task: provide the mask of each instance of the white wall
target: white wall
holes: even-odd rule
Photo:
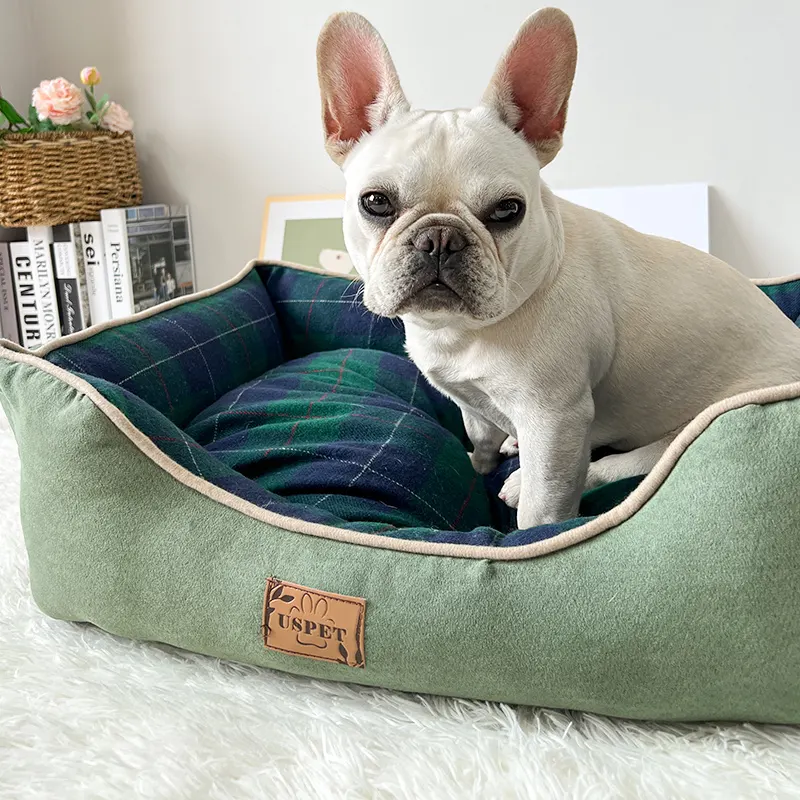
[[[32,25],[32,17],[29,4],[22,0],[0,0],[0,94],[12,100],[17,109],[21,106],[27,109],[33,84],[39,82],[36,78],[36,59],[30,49],[30,44]]]
[[[266,195],[341,191],[341,178],[322,150],[314,56],[316,35],[327,14],[344,6],[365,13],[385,35],[412,103],[430,107],[462,106],[476,102],[502,49],[534,5],[517,0],[497,4],[432,0],[375,3],[364,0],[138,0],[131,2],[27,0],[36,31],[39,77],[62,75],[75,80],[81,66],[95,63],[104,74],[104,86],[134,115],[147,201],[186,201],[192,206],[200,285],[206,287],[232,274],[257,253],[263,199]],[[800,242],[796,222],[800,209],[800,107],[798,103],[800,2],[789,0],[561,0],[576,25],[581,53],[564,149],[544,176],[558,187],[706,181],[717,188],[712,199],[712,250],[750,275],[800,272]]]

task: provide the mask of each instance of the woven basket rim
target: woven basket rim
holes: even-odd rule
[[[76,131],[52,131],[30,132],[21,133],[17,132],[10,133],[0,132],[0,147],[5,144],[10,145],[28,145],[45,144],[56,145],[66,143],[89,143],[99,139],[112,141],[117,140],[134,139],[132,132],[117,133],[105,130],[80,130]]]

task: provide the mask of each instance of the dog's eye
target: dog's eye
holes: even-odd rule
[[[367,214],[378,217],[386,217],[390,216],[395,212],[392,204],[388,197],[384,194],[379,192],[368,192],[361,197],[361,203],[362,207]]]
[[[506,199],[497,204],[497,205],[489,217],[490,220],[496,222],[511,222],[520,217],[524,209],[524,205],[521,201],[514,199]]]

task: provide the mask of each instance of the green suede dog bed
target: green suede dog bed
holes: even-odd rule
[[[0,349],[0,398],[17,437],[22,463],[21,510],[34,597],[44,612],[59,619],[90,622],[113,633],[300,674],[415,691],[666,720],[728,719],[800,723],[800,500],[800,384],[754,391],[708,408],[687,427],[648,477],[619,482],[584,495],[579,519],[522,531],[495,493],[516,462],[510,459],[485,479],[472,472],[459,411],[428,384],[404,354],[400,324],[371,316],[359,302],[357,288],[347,280],[285,265],[254,263],[226,285],[28,352],[5,341]],[[796,322],[800,316],[800,279],[784,279],[760,287]]]

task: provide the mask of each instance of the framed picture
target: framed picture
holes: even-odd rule
[[[267,260],[281,260],[324,269],[334,274],[345,275],[354,273],[353,265],[346,251],[342,229],[344,197],[340,195],[314,195],[308,196],[273,197],[266,199],[262,228],[260,258]]]
[[[157,204],[129,208],[125,210],[135,309],[138,312],[163,302],[194,292],[196,284],[192,251],[189,208],[185,206]]]

